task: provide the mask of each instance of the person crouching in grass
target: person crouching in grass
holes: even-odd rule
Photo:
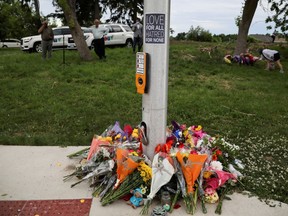
[[[262,49],[262,48],[258,50],[260,55],[260,60],[265,59],[267,63],[266,68],[265,70],[269,70],[274,67],[274,63],[276,63],[280,69],[279,73],[284,73],[283,67],[280,61],[280,53],[278,51],[269,49]]]

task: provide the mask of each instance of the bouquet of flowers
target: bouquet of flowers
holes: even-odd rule
[[[184,197],[184,201],[187,209],[187,213],[192,214],[194,214],[196,209],[197,195],[197,191],[194,190],[194,186],[195,182],[196,181],[207,158],[207,155],[205,155],[189,154],[189,155],[178,152],[176,155],[176,157],[180,164],[184,175],[187,187],[187,193]]]
[[[175,171],[175,170],[173,166],[173,162],[170,156],[164,153],[159,153],[154,156],[152,164],[152,179],[150,189],[150,193],[147,198],[146,202],[140,214],[144,215],[148,214],[148,211],[152,201],[156,194],[160,189],[163,185],[167,184],[171,179]]]
[[[117,170],[117,180],[115,185],[114,186],[115,189],[124,181],[126,177],[130,174],[138,167],[140,160],[142,160],[141,158],[134,154],[129,154],[128,150],[122,149],[117,149],[116,152]]]
[[[117,200],[125,195],[129,194],[131,190],[133,190],[136,188],[142,188],[142,194],[146,194],[147,193],[145,185],[150,185],[151,180],[152,176],[152,169],[143,161],[141,161],[138,166],[137,169],[130,174],[126,176],[124,180],[120,185],[119,187],[115,188],[114,188],[101,199],[101,204],[104,206],[113,202]]]
[[[80,180],[70,186],[73,187],[85,180],[92,179],[92,185],[95,189],[93,195],[100,197],[100,201],[103,206],[111,203],[120,198],[126,198],[134,189],[141,190],[142,195],[147,198],[141,211],[140,214],[147,214],[152,201],[158,192],[164,188],[172,190],[175,195],[170,209],[170,213],[180,194],[182,194],[186,208],[187,214],[194,214],[196,210],[196,206],[198,199],[201,201],[203,214],[207,212],[205,203],[218,203],[215,213],[221,214],[222,205],[224,198],[228,192],[239,180],[244,175],[236,169],[244,169],[244,165],[238,160],[234,156],[239,147],[229,143],[219,136],[213,137],[207,134],[200,125],[195,125],[188,127],[179,124],[175,121],[172,121],[172,127],[167,128],[167,138],[166,143],[157,145],[152,163],[143,153],[142,148],[142,142],[146,145],[147,139],[145,136],[145,131],[138,126],[133,129],[130,125],[126,125],[122,131],[119,122],[110,126],[99,136],[95,136],[92,141],[90,148],[69,155],[69,157],[82,155],[81,163],[72,174],[64,177],[65,181],[74,176],[78,177]]]

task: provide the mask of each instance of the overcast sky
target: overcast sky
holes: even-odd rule
[[[240,13],[244,0],[175,0],[171,0],[170,27],[175,31],[174,36],[181,32],[188,32],[192,25],[195,29],[198,25],[213,34],[238,34],[238,29],[235,24],[235,19]],[[273,30],[267,30],[265,20],[269,14],[268,5],[267,0],[262,0],[262,6],[258,6],[251,25],[250,27],[249,34],[264,34],[268,33],[272,34]],[[52,5],[52,0],[40,0],[40,9],[44,16],[55,11]]]

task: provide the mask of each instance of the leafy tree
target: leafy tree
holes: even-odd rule
[[[204,42],[211,42],[212,40],[212,34],[207,30],[206,30],[203,28],[199,26],[198,25],[195,29],[192,25],[186,36],[187,40],[201,41]]]
[[[0,20],[6,20],[2,22],[0,22],[0,39],[9,38],[19,38],[33,34],[37,34],[37,31],[41,23],[38,15],[37,15],[33,12],[28,4],[23,4],[19,1],[7,1],[3,2],[0,2]]]
[[[105,22],[123,22],[123,21],[129,24],[136,21],[138,14],[142,15],[144,6],[143,0],[76,0],[75,6],[77,18],[80,25],[84,26],[88,26],[92,25],[95,18],[101,19],[103,14],[106,12],[110,14],[110,18]],[[54,17],[60,18],[65,25],[67,22],[65,19],[63,12],[61,8],[58,4],[58,0],[53,0],[53,5],[57,8],[55,13],[48,15]]]
[[[142,15],[143,13],[144,5],[144,1],[142,0],[107,0],[107,6],[110,10],[111,16],[111,20],[114,21],[114,22],[124,18],[128,15],[129,19],[127,21],[129,22],[129,20],[131,18],[133,22],[135,22],[138,14]]]
[[[75,3],[75,10],[77,18],[78,21],[81,26],[89,26],[93,25],[95,19],[101,19],[102,15],[105,11],[106,7],[103,3],[107,2],[105,1],[107,0],[76,0]],[[61,7],[58,3],[60,1],[56,0],[53,0],[52,3],[55,8],[56,8],[55,13],[52,13],[48,15],[48,17],[52,17],[60,19],[64,25],[68,25]]]
[[[179,32],[175,38],[177,40],[186,40],[186,33],[184,32],[180,33]]]
[[[273,22],[275,23],[275,29],[280,28],[280,29],[283,33],[287,31],[288,29],[288,22],[287,18],[288,14],[288,1],[286,0],[277,0],[279,1],[273,0],[268,0],[268,3],[272,3],[271,4],[270,10],[275,13],[274,14],[273,16],[269,16],[266,20],[266,23]],[[268,29],[272,29],[271,25],[266,28]]]

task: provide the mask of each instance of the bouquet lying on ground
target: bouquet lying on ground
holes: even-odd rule
[[[173,162],[171,158],[168,154],[164,153],[157,153],[154,157],[152,164],[152,178],[150,190],[150,193],[146,202],[143,209],[142,208],[141,214],[148,214],[148,210],[150,206],[152,201],[156,194],[161,188],[164,185],[168,183],[171,179],[175,171],[174,167],[173,166]]]
[[[75,156],[82,156],[81,162],[74,172],[69,175],[64,177],[66,181],[72,177],[76,177],[80,180],[70,186],[73,187],[85,180],[91,180],[91,185],[94,189],[93,195],[99,197],[102,205],[104,206],[122,198],[126,200],[131,196],[130,191],[139,188],[145,199],[144,206],[140,214],[148,214],[151,203],[159,192],[168,189],[173,184],[175,189],[170,189],[170,192],[174,193],[174,197],[170,211],[172,211],[174,205],[182,195],[186,208],[187,214],[195,214],[197,201],[201,201],[203,214],[207,212],[205,203],[217,203],[215,213],[221,214],[222,204],[225,197],[232,188],[239,183],[239,179],[243,176],[238,169],[243,169],[244,165],[240,161],[235,158],[235,152],[239,147],[229,143],[217,136],[213,137],[204,132],[201,126],[195,125],[188,127],[179,124],[173,121],[170,127],[167,127],[167,139],[165,144],[160,144],[156,146],[152,164],[142,149],[142,138],[146,135],[144,130],[138,126],[133,128],[129,125],[125,125],[123,131],[118,122],[106,129],[101,136],[95,136],[92,140],[91,147],[75,153]],[[72,153],[69,157],[73,157]]]

